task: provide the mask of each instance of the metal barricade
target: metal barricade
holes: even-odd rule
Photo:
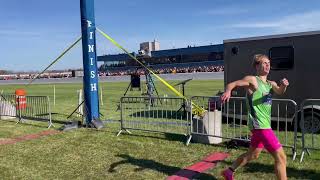
[[[151,97],[153,98],[145,97],[123,97],[120,99],[121,121],[121,129],[117,136],[121,134],[121,132],[126,131],[130,134],[130,130],[140,130],[145,131],[187,135],[189,134],[190,116],[188,109],[188,102],[182,98],[173,98]]]
[[[245,102],[245,98],[231,98],[228,104],[221,105],[219,96],[195,96],[191,98],[192,102],[198,105],[207,110],[208,116],[208,120],[204,120],[200,118],[194,117],[191,122],[191,136],[197,135],[214,137],[221,138],[225,140],[235,139],[239,140],[248,141],[249,133],[246,123],[246,117]],[[216,112],[219,111],[223,114],[219,119],[212,119],[211,116],[214,115],[210,112]],[[222,129],[217,129],[217,127],[220,128]]]
[[[195,96],[190,99],[196,104],[199,105],[208,111],[208,116],[210,116],[210,112],[221,111],[222,116],[220,122],[217,120],[213,120],[209,121],[210,117],[205,122],[201,119],[193,118],[191,122],[191,134],[194,135],[209,136],[221,138],[225,140],[229,140],[231,139],[239,141],[250,141],[250,137],[251,133],[248,127],[248,114],[246,102],[246,97],[231,97],[228,103],[221,105],[220,98],[219,96],[215,96],[211,97],[207,96]],[[297,147],[296,143],[297,139],[297,121],[296,119],[297,105],[294,100],[286,99],[272,99],[272,114],[271,118],[272,122],[272,128],[280,141],[284,147],[288,147],[292,149],[293,159],[297,158],[296,157],[296,151]],[[221,128],[221,133],[216,133],[217,122]],[[204,130],[208,127],[212,127],[216,130],[210,132],[210,130]]]
[[[271,119],[272,121],[272,126],[274,123],[273,129],[279,140],[282,144],[282,146],[287,147],[292,149],[293,159],[294,160],[295,160],[297,153],[297,141],[298,133],[297,135],[298,119],[297,115],[298,109],[298,107],[296,102],[290,99],[272,99],[272,115]]]
[[[14,95],[6,94],[2,94],[0,98],[0,116],[3,120],[3,117],[7,118],[10,117],[14,118],[18,118],[18,123],[24,121],[24,119],[32,120],[47,121],[48,121],[48,128],[49,128],[54,125],[52,123],[51,113],[50,100],[48,96],[22,96],[24,97]]]
[[[302,135],[302,151],[301,155],[300,162],[302,162],[305,154],[307,151],[308,155],[311,155],[309,150],[320,150],[320,134],[319,136],[320,130],[320,99],[306,99],[301,103],[300,110],[301,116],[301,120],[300,124]]]
[[[5,94],[1,94],[0,97],[0,119],[12,119],[17,117],[16,106],[16,96],[14,95]]]

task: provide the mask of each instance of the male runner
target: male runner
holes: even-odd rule
[[[267,79],[270,69],[270,60],[266,55],[258,54],[253,57],[253,66],[256,70],[256,76],[245,76],[243,79],[229,83],[221,97],[222,102],[228,101],[231,96],[231,91],[237,87],[242,87],[246,89],[247,95],[247,103],[249,119],[248,125],[252,133],[251,142],[250,147],[247,152],[238,157],[229,168],[225,169],[222,174],[226,180],[230,180],[234,179],[234,173],[237,168],[246,164],[253,159],[257,159],[263,148],[266,148],[268,152],[272,155],[275,161],[274,167],[276,176],[279,180],[283,180],[287,179],[286,172],[286,156],[282,147],[278,139],[275,135],[271,128],[271,115],[272,93],[275,93],[280,95],[284,93],[289,83],[287,79],[281,79],[280,86],[275,82]]]

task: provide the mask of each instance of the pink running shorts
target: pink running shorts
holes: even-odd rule
[[[264,148],[269,152],[271,153],[276,151],[280,148],[283,147],[274,133],[272,129],[253,129],[252,132],[251,142],[250,146],[254,148]]]

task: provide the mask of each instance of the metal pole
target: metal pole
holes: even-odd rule
[[[56,97],[56,93],[55,84],[53,87],[53,103],[55,107],[55,103],[56,101],[55,102]]]
[[[103,102],[103,90],[101,86],[100,89],[100,100],[102,107],[104,105]]]
[[[98,89],[99,91],[98,84],[97,64],[96,51],[96,43],[95,34],[96,26],[95,28],[94,7],[94,0],[80,0],[81,16],[82,41],[83,60],[84,78],[83,76],[84,86],[84,98],[86,110],[86,121],[87,125],[91,124],[91,121],[95,119],[99,119],[99,98]]]

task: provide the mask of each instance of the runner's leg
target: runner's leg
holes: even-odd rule
[[[275,167],[275,173],[278,179],[281,180],[285,180],[287,179],[286,168],[286,156],[282,147],[276,151],[271,153],[271,154],[274,158],[275,162],[274,169]]]
[[[245,165],[250,161],[258,158],[259,156],[259,155],[263,149],[264,148],[250,147],[248,151],[237,158],[233,163],[231,167],[232,170],[236,170],[239,167],[241,167]]]

